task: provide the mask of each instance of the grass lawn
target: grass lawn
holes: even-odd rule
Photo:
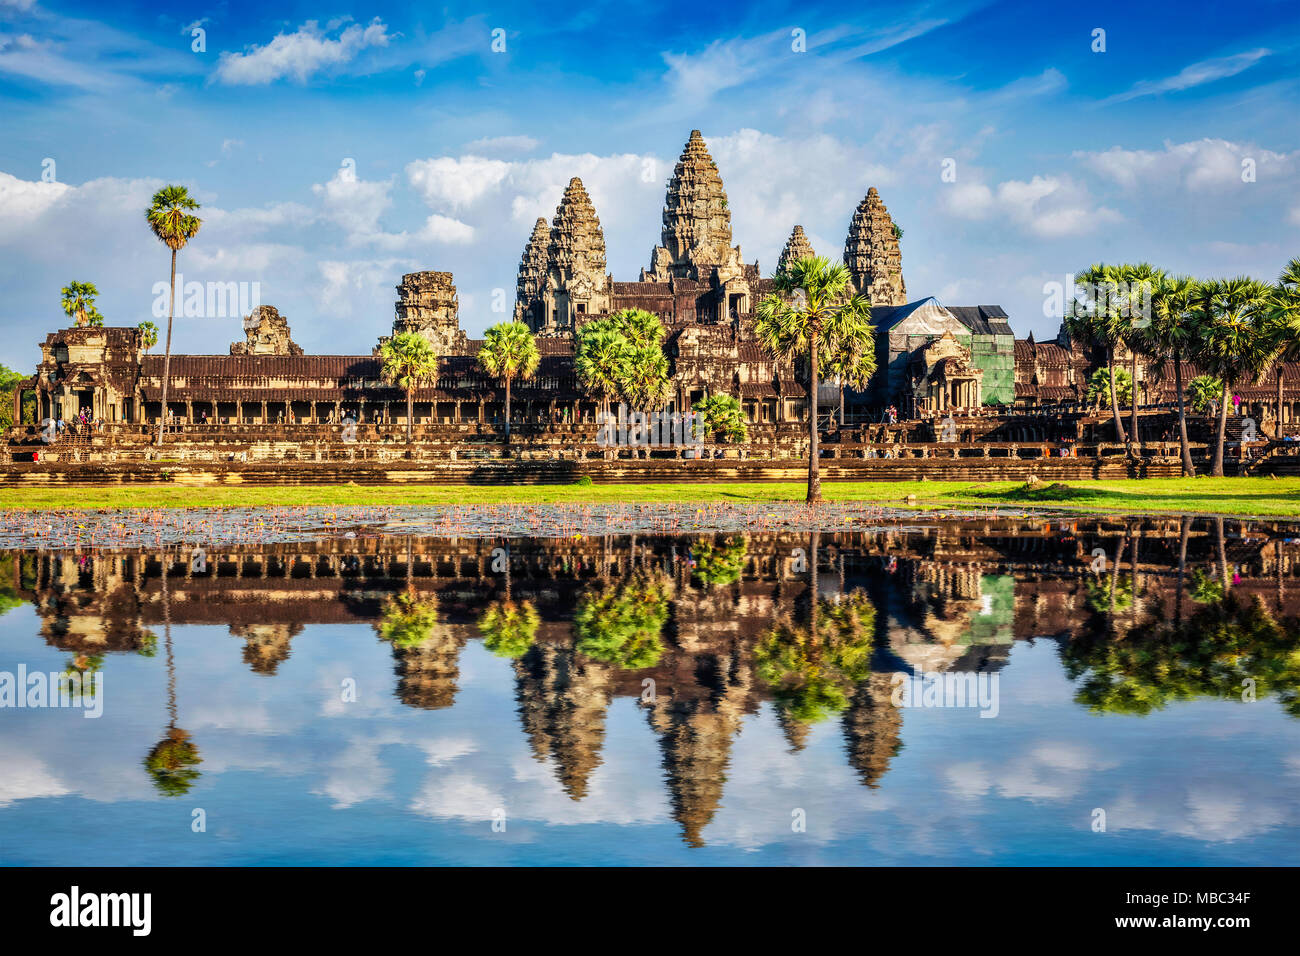
[[[154,485],[0,488],[0,509],[305,506],[483,504],[556,504],[750,501],[803,501],[805,484],[791,483],[715,483],[622,485],[418,486],[367,486],[345,485],[262,487]],[[1134,512],[1186,512],[1278,517],[1300,516],[1300,478],[1250,478],[1154,479],[1070,482],[1066,485],[1050,484],[1031,489],[1019,482],[898,482],[876,481],[823,483],[823,493],[828,500],[873,502],[888,505],[935,508],[1027,505],[1079,511]]]

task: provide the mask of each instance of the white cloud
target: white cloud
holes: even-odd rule
[[[331,22],[323,32],[316,21],[308,21],[291,34],[281,33],[265,46],[254,45],[244,53],[222,53],[216,72],[216,79],[231,85],[264,85],[285,77],[291,77],[303,84],[318,70],[347,64],[366,47],[385,47],[391,38],[384,23],[377,18],[368,25],[350,24],[335,39],[326,35],[340,24]]]
[[[428,205],[434,207],[445,205],[455,209],[471,205],[488,193],[498,188],[512,170],[512,163],[469,155],[459,158],[443,157],[414,161],[406,166],[407,179]]]
[[[392,181],[366,181],[359,178],[351,168],[341,166],[327,183],[312,185],[312,192],[320,198],[323,215],[349,233],[349,242],[364,242],[379,231],[379,218],[391,205]]]
[[[1243,160],[1253,160],[1256,183],[1293,177],[1297,171],[1297,153],[1279,153],[1250,144],[1236,143],[1221,139],[1206,138],[1177,144],[1166,141],[1162,150],[1131,150],[1116,146],[1103,152],[1076,151],[1073,155],[1092,171],[1125,187],[1183,187],[1193,190],[1242,185]]]
[[[1031,235],[1048,238],[1064,237],[1089,233],[1106,224],[1121,221],[1122,215],[1093,199],[1084,186],[1068,176],[1036,176],[1029,181],[1009,180],[1000,183],[995,190],[981,183],[952,184],[941,194],[940,208],[951,215],[977,221],[1000,215]]]
[[[1205,60],[1189,65],[1173,76],[1158,80],[1146,80],[1136,83],[1128,91],[1109,98],[1106,102],[1121,102],[1144,96],[1181,91],[1233,76],[1244,71],[1271,54],[1270,50],[1262,48],[1233,55]]]

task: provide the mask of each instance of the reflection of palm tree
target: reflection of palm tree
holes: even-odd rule
[[[731,584],[739,580],[744,568],[748,545],[743,537],[731,537],[718,544],[708,540],[692,546],[692,557],[695,562],[694,576],[707,585],[724,585]]]
[[[1274,692],[1289,713],[1300,718],[1300,628],[1295,621],[1279,622],[1267,611],[1262,601],[1243,602],[1228,594],[1197,608],[1186,621],[1153,621],[1118,641],[1099,631],[1082,634],[1061,647],[1067,677],[1080,682],[1076,700],[1098,712],[1145,714],[1163,708],[1171,701],[1200,697],[1239,699],[1246,679],[1252,681],[1258,695]],[[1208,598],[1216,583],[1201,574]]]
[[[890,761],[903,749],[900,737],[902,718],[901,709],[893,705],[891,698],[893,689],[891,674],[872,673],[867,681],[858,685],[843,718],[843,725],[849,762],[858,773],[863,783],[870,788],[876,788],[880,779],[888,770]]]
[[[662,632],[669,616],[673,580],[657,569],[637,569],[621,582],[587,591],[580,600],[573,622],[577,650],[588,657],[626,669],[641,669],[657,663],[663,651]]]
[[[162,570],[162,584],[166,655],[168,674],[168,701],[169,721],[167,733],[151,750],[144,761],[146,769],[153,779],[155,789],[167,796],[179,796],[188,792],[201,774],[196,768],[201,762],[198,749],[187,731],[177,727],[177,711],[176,676],[170,617],[170,597],[167,578],[170,567],[170,558],[164,558]]]
[[[510,556],[508,546],[505,555],[504,578],[505,599],[492,602],[479,619],[478,628],[483,637],[486,648],[497,655],[509,658],[517,658],[527,651],[535,639],[540,622],[540,617],[532,601],[514,602],[511,595],[511,579]]]
[[[800,749],[807,726],[847,709],[853,688],[869,677],[874,638],[875,609],[866,593],[858,589],[834,602],[820,599],[817,570],[819,535],[814,532],[810,540],[808,624],[801,625],[788,618],[778,622],[761,638],[754,652],[758,675],[772,690],[777,701],[778,717],[794,749]]]
[[[380,637],[392,644],[399,678],[397,693],[400,699],[409,706],[430,709],[446,708],[454,703],[459,673],[458,662],[461,643],[448,628],[438,628],[438,605],[435,597],[419,598],[411,590],[388,598],[374,627]]]

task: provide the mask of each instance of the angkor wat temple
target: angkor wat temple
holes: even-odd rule
[[[754,445],[789,446],[806,431],[807,386],[793,362],[775,360],[760,347],[753,333],[754,309],[773,284],[733,243],[730,208],[720,173],[699,131],[693,130],[668,183],[660,240],[636,281],[616,281],[608,274],[605,241],[597,211],[579,178],[569,181],[550,224],[538,218],[519,261],[514,316],[536,332],[543,360],[535,375],[513,387],[513,415],[522,435],[594,423],[598,400],[581,389],[574,372],[575,330],[585,323],[628,307],[652,311],[664,323],[672,389],[667,411],[686,411],[704,396],[723,393],[740,400]],[[1071,438],[1084,440],[1089,422],[1098,426],[1093,440],[1104,441],[1105,418],[1087,408],[1088,378],[1101,362],[1062,331],[1053,342],[1014,339],[1010,316],[998,305],[948,306],[931,297],[907,301],[898,230],[874,186],[851,215],[842,255],[856,291],[870,299],[877,342],[877,373],[866,389],[843,391],[824,379],[819,396],[830,432],[879,422],[890,404],[910,423],[949,413],[966,420],[962,437],[995,441],[1056,440],[1030,418],[1011,426],[987,424],[1051,406],[1063,411]],[[377,354],[307,355],[292,340],[287,319],[267,304],[244,319],[245,341],[231,344],[229,355],[172,355],[168,411],[179,425],[239,426],[337,423],[349,413],[391,439],[407,413],[404,392],[382,382]],[[156,423],[160,417],[164,356],[145,352],[139,330],[127,327],[75,327],[47,334],[38,371],[15,392],[15,421],[21,421],[23,397],[35,396],[36,419],[70,419],[83,411],[107,425]],[[502,423],[505,389],[476,366],[480,343],[461,330],[456,287],[451,273],[428,271],[401,276],[392,332],[414,331],[427,338],[441,357],[438,381],[415,390],[414,418],[419,439],[430,438],[440,426],[466,426],[486,436]],[[1142,361],[1136,381],[1143,404],[1173,401],[1173,376],[1167,369]],[[1272,386],[1241,388],[1247,409],[1257,403],[1261,420],[1277,418]],[[814,252],[801,226],[795,224],[777,265]],[[1300,406],[1293,398],[1279,414],[1293,420]],[[1116,358],[1128,367],[1128,354],[1121,348]],[[1189,364],[1183,381],[1197,374]]]

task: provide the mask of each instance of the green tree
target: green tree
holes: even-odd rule
[[[1186,422],[1186,406],[1182,367],[1183,360],[1194,348],[1197,334],[1196,311],[1199,289],[1196,280],[1186,276],[1174,277],[1164,276],[1157,285],[1153,295],[1151,324],[1146,334],[1151,353],[1172,363],[1177,398],[1180,445],[1183,472],[1185,476],[1195,476],[1195,470],[1191,455]]]
[[[102,326],[104,319],[94,304],[99,293],[94,283],[74,281],[61,289],[62,297],[62,307],[66,315],[74,317],[76,327],[95,326]]]
[[[479,366],[489,375],[504,381],[506,390],[505,413],[505,437],[508,442],[511,426],[511,385],[515,378],[529,378],[535,373],[540,363],[540,353],[532,332],[523,322],[513,321],[498,324],[488,329],[477,357]]]
[[[34,422],[35,416],[35,399],[31,395],[24,399],[19,420],[15,422],[13,413],[15,392],[27,377],[0,364],[0,431],[6,430],[16,424],[21,424],[29,418]]]
[[[156,325],[151,321],[146,320],[138,325],[141,335],[141,344],[144,350],[147,354],[152,347],[156,346],[158,339],[158,330]]]
[[[1150,329],[1155,293],[1165,274],[1148,262],[1118,266],[1118,275],[1122,283],[1119,287],[1120,316],[1124,326],[1124,342],[1130,351],[1133,391],[1130,402],[1131,411],[1130,430],[1134,442],[1140,445],[1138,375],[1139,356],[1150,352]]]
[[[705,541],[694,544],[691,550],[691,556],[695,564],[693,576],[705,585],[729,585],[739,580],[744,569],[747,552],[747,543],[743,537],[727,537],[723,542]]]
[[[161,447],[165,428],[170,380],[170,364],[174,309],[176,295],[175,283],[177,254],[199,231],[203,220],[192,214],[201,205],[189,195],[185,187],[168,185],[156,192],[152,198],[150,206],[145,212],[147,222],[154,235],[170,249],[171,265],[169,305],[159,424],[156,444]]]
[[[381,376],[384,381],[402,388],[405,394],[407,407],[406,420],[406,437],[408,444],[412,441],[413,409],[414,389],[436,380],[439,368],[439,359],[429,341],[417,332],[402,332],[384,341],[380,346]]]
[[[734,443],[745,442],[748,436],[747,427],[740,403],[734,396],[723,394],[709,395],[693,404],[692,411],[698,415],[702,430],[707,434],[721,434],[726,441]]]
[[[1209,375],[1200,375],[1190,381],[1187,388],[1188,396],[1188,403],[1195,412],[1203,414],[1210,408],[1212,403],[1217,405],[1224,390],[1223,382],[1219,378]]]
[[[606,321],[599,320],[587,324],[578,331],[575,361],[575,370],[579,384],[584,390],[598,398],[601,412],[608,413],[611,400],[622,393],[625,369],[632,359],[634,352],[630,342]]]
[[[1285,363],[1300,361],[1300,258],[1295,258],[1288,263],[1281,273],[1265,310],[1263,324],[1273,352],[1272,360],[1276,365],[1276,378],[1277,436],[1281,435],[1282,410],[1284,402],[1283,384]]]
[[[1104,351],[1105,356],[1113,421],[1118,441],[1129,447],[1129,438],[1124,428],[1119,410],[1119,399],[1115,377],[1115,350],[1123,341],[1129,325],[1123,315],[1119,292],[1121,267],[1096,263],[1076,275],[1076,294],[1065,314],[1065,328],[1071,337]]]
[[[1111,380],[1110,367],[1096,369],[1089,378],[1086,399],[1090,406],[1100,407],[1101,403],[1107,398],[1110,392]],[[1117,399],[1121,402],[1126,404],[1132,398],[1132,380],[1129,371],[1122,368],[1116,371],[1114,381]]]
[[[870,334],[870,303],[865,297],[851,293],[850,273],[846,266],[823,257],[806,257],[788,265],[773,277],[774,291],[758,304],[754,326],[755,334],[764,348],[776,358],[799,358],[807,355],[809,364],[809,456],[807,502],[812,505],[821,501],[819,462],[818,387],[820,380],[820,352],[823,347],[833,356],[842,342]]]
[[[1203,319],[1194,360],[1199,368],[1223,381],[1223,391],[1211,474],[1215,477],[1223,477],[1226,426],[1232,390],[1246,381],[1256,381],[1268,366],[1273,352],[1263,319],[1272,291],[1268,285],[1249,278],[1210,281],[1202,284]]]

